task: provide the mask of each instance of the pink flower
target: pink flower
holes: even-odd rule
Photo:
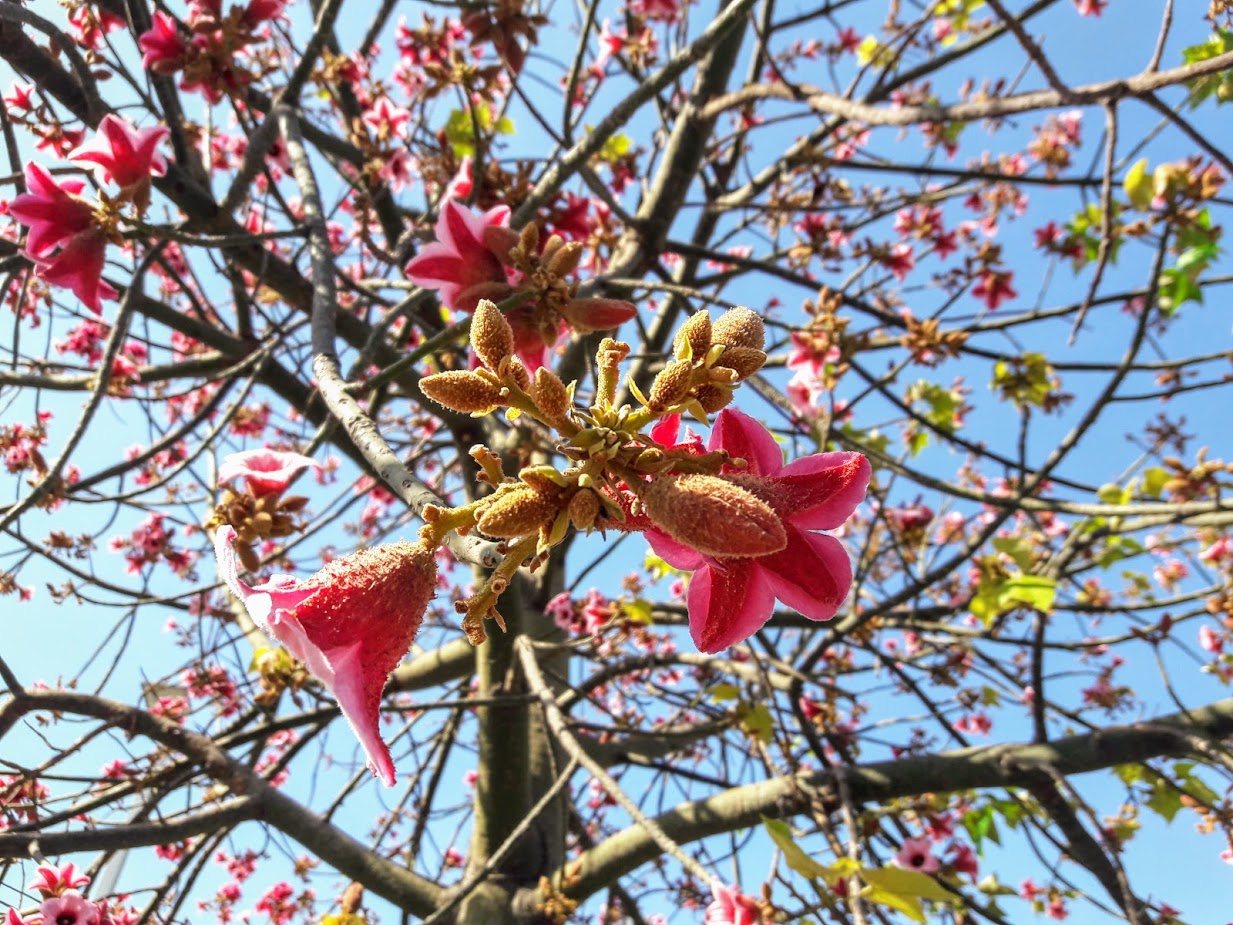
[[[250,493],[254,495],[278,494],[286,490],[292,480],[303,470],[310,467],[320,469],[322,465],[311,458],[298,453],[279,451],[263,448],[230,454],[224,459],[218,473],[218,481],[222,483],[242,476]]]
[[[141,63],[143,68],[161,74],[171,74],[183,65],[183,58],[188,49],[187,45],[178,34],[175,18],[160,10],[156,10],[153,15],[153,25],[151,29],[140,36],[138,42],[143,54]]]
[[[705,921],[706,925],[759,925],[762,921],[761,911],[756,901],[751,897],[741,893],[738,887],[728,887],[715,880],[712,884],[713,902],[707,906]]]
[[[499,300],[510,292],[504,267],[499,256],[500,240],[491,229],[508,227],[509,209],[505,206],[498,206],[481,215],[452,200],[443,203],[435,229],[437,240],[427,245],[405,267],[406,277],[418,285],[439,291],[442,302],[455,311],[473,312],[480,297],[493,298],[493,294],[503,290],[493,301]]]
[[[708,446],[710,450],[724,449],[749,463],[743,470],[726,464],[722,474],[772,508],[782,523],[788,542],[779,552],[749,557],[706,556],[655,527],[644,531],[654,551],[675,568],[694,571],[687,599],[691,637],[701,651],[714,653],[746,639],[767,622],[776,598],[814,621],[833,618],[851,585],[851,568],[846,552],[835,538],[816,532],[841,526],[865,495],[871,471],[868,461],[859,453],[817,453],[783,465],[781,452],[770,433],[759,422],[739,411],[725,409],[717,416]]]
[[[165,125],[139,130],[113,113],[103,118],[93,139],[71,151],[67,157],[71,160],[95,164],[105,181],[113,181],[124,190],[131,190],[148,183],[151,176],[163,176],[167,170],[167,161],[155,148],[171,132]]]
[[[892,246],[889,252],[880,259],[881,264],[893,274],[900,282],[904,281],[907,275],[915,266],[915,261],[912,246],[906,243],[900,243]]]
[[[119,294],[113,287],[102,279],[107,241],[101,229],[91,229],[76,235],[50,258],[35,257],[39,275],[52,285],[69,289],[89,308],[96,313],[101,313],[101,299],[115,300]]]
[[[979,868],[979,863],[975,853],[970,846],[957,841],[952,843],[950,850],[951,854],[948,861],[957,873],[969,875],[975,882]]]
[[[39,907],[45,923],[55,923],[55,925],[97,925],[101,921],[98,905],[85,899],[78,891],[70,889],[57,896],[46,899]]]
[[[988,310],[996,310],[1003,301],[1016,298],[1018,294],[1012,287],[1013,273],[1006,271],[986,271],[972,290],[973,295],[984,300]]]
[[[10,213],[16,220],[29,227],[26,246],[27,255],[37,259],[76,235],[93,227],[94,205],[77,195],[85,186],[82,180],[72,179],[59,183],[40,165],[31,163],[26,166],[25,176],[28,192],[15,197],[9,205]]]
[[[362,550],[331,561],[315,575],[301,582],[288,575],[276,575],[253,587],[239,579],[237,557],[231,545],[236,535],[234,528],[224,525],[214,535],[219,574],[260,627],[306,665],[337,700],[342,713],[368,756],[368,766],[389,787],[396,782],[392,758],[377,729],[384,685],[415,637],[426,608],[435,591],[437,570],[433,551],[423,544],[396,543]]]
[[[1223,648],[1223,641],[1217,633],[1208,625],[1200,626],[1198,633],[1199,646],[1205,651],[1209,653],[1216,654],[1221,652]]]
[[[60,867],[45,865],[39,867],[36,872],[36,881],[32,884],[33,888],[45,898],[60,895],[68,890],[84,886],[91,881],[88,876],[78,874],[73,863],[69,862]]]
[[[902,868],[928,874],[935,873],[939,870],[941,865],[939,861],[931,852],[931,843],[927,838],[914,839],[910,838],[904,840],[901,848],[893,858],[893,863]]]
[[[1100,16],[1107,4],[1109,0],[1075,0],[1075,6],[1080,15],[1085,16]]]

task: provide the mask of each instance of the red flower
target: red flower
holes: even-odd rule
[[[708,446],[710,450],[724,449],[749,463],[743,470],[726,464],[722,475],[769,506],[781,522],[787,539],[785,547],[769,554],[742,557],[704,555],[655,527],[644,531],[654,551],[676,569],[694,570],[687,601],[691,636],[701,651],[714,653],[745,640],[767,622],[776,598],[814,621],[831,619],[846,596],[851,583],[851,568],[846,552],[835,538],[813,531],[839,528],[864,497],[871,472],[868,461],[859,453],[826,453],[802,457],[785,466],[778,446],[763,425],[741,412],[726,408],[717,416]]]
[[[170,74],[183,66],[183,58],[189,48],[179,35],[175,20],[169,14],[157,9],[153,15],[153,27],[139,37],[138,42],[143,54],[141,63],[143,68],[161,74]]]
[[[102,279],[107,241],[101,229],[90,229],[76,235],[50,258],[36,257],[39,275],[52,285],[70,289],[86,306],[97,314],[101,314],[101,299],[115,300],[119,294],[112,286]]]
[[[758,925],[763,921],[760,908],[756,901],[751,897],[741,893],[738,887],[728,887],[716,881],[712,884],[713,902],[707,906],[705,921],[706,925]]]
[[[384,684],[414,640],[426,608],[435,591],[437,570],[433,551],[424,544],[397,543],[362,550],[331,561],[315,575],[301,582],[288,575],[276,575],[253,587],[239,579],[237,557],[231,545],[236,533],[231,526],[222,526],[214,539],[219,574],[259,626],[308,667],[337,700],[340,710],[367,754],[369,768],[389,787],[396,781],[392,758],[377,729]]]
[[[984,300],[989,310],[996,310],[1003,301],[1017,297],[1017,292],[1012,288],[1013,273],[1009,271],[986,271],[972,290],[973,295]]]
[[[37,259],[72,237],[91,228],[93,224],[94,206],[77,195],[84,187],[83,180],[71,179],[59,184],[43,167],[31,162],[26,168],[25,175],[28,192],[15,197],[10,204],[10,213],[16,220],[30,227],[25,248],[28,255]]]
[[[494,233],[491,229],[508,227],[509,209],[505,206],[497,206],[480,215],[452,200],[443,203],[435,229],[437,240],[427,245],[405,267],[407,278],[418,285],[439,291],[442,302],[454,311],[473,312],[480,298],[492,298],[497,301],[504,296],[491,294],[504,287],[506,296],[510,291],[504,267],[499,256],[501,243],[507,236]]]
[[[167,170],[167,161],[155,148],[170,132],[166,126],[138,129],[112,113],[103,118],[93,139],[69,153],[68,158],[75,161],[93,163],[99,168],[105,181],[113,181],[124,190],[129,190],[148,182],[151,176],[163,176]]]

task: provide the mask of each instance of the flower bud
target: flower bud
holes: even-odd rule
[[[478,518],[477,527],[485,535],[496,538],[515,538],[534,532],[549,521],[560,507],[558,498],[550,496],[528,485],[520,484],[512,489],[497,495]]]
[[[593,528],[600,509],[600,501],[594,491],[585,488],[578,491],[570,500],[567,510],[570,521],[577,530],[589,530]]]
[[[478,303],[472,319],[470,330],[470,340],[475,353],[487,368],[496,371],[501,361],[515,352],[513,330],[504,316],[492,301],[482,298]]]
[[[500,388],[498,384],[472,371],[458,370],[426,376],[420,382],[421,389],[427,397],[449,409],[465,413],[480,414],[490,412],[501,404]]]
[[[579,242],[569,242],[557,250],[550,259],[546,259],[546,266],[550,274],[560,278],[569,277],[577,268],[583,255],[583,245]]]
[[[722,477],[702,474],[688,474],[659,478],[653,481],[642,499],[649,518],[677,540],[706,555],[721,557],[755,557],[777,552],[787,547],[787,535],[784,526],[772,508],[745,489]]]
[[[730,403],[733,398],[733,392],[731,388],[712,384],[708,384],[699,387],[694,391],[694,396],[706,413],[716,413]]]
[[[674,407],[688,396],[691,388],[693,375],[693,364],[686,360],[675,360],[670,362],[656,377],[651,386],[647,407],[653,411],[659,412]]]
[[[709,312],[702,310],[692,315],[680,328],[674,340],[674,352],[677,357],[684,360],[701,358],[707,354],[712,342],[712,326]]]
[[[712,343],[724,345],[728,347],[744,347],[762,351],[765,347],[765,331],[762,318],[748,308],[738,307],[725,312],[712,326]]]
[[[764,350],[746,347],[726,347],[716,362],[717,366],[735,370],[738,380],[743,380],[759,371],[766,361],[767,357]]]
[[[616,328],[633,318],[637,312],[636,307],[627,300],[597,298],[571,299],[562,307],[562,314],[573,328],[580,333],[585,333]]]
[[[572,405],[569,390],[559,376],[546,367],[539,367],[535,375],[533,396],[538,407],[545,417],[554,422],[565,420]]]

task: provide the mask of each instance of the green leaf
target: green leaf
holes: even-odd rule
[[[893,867],[862,868],[858,875],[868,884],[893,893],[936,901],[955,901],[956,894],[942,886],[936,879],[922,872]]]
[[[771,838],[780,850],[787,864],[794,872],[810,879],[821,878],[830,886],[841,877],[834,870],[813,860],[796,843],[792,837],[790,828],[786,822],[762,816],[763,824]]]
[[[994,821],[994,811],[992,806],[987,805],[978,810],[971,810],[963,815],[962,822],[973,842],[978,854],[983,855],[983,840],[988,837],[999,845],[1000,841],[990,833],[997,833]]]
[[[1021,538],[1013,537],[997,537],[992,540],[992,545],[995,550],[1012,558],[1021,570],[1027,570],[1031,568],[1034,560],[1031,544]]]
[[[1164,486],[1171,477],[1167,470],[1160,467],[1153,467],[1143,471],[1143,485],[1142,492],[1145,496],[1156,498],[1160,497]]]
[[[1150,795],[1145,804],[1163,818],[1166,822],[1171,823],[1182,806],[1181,800],[1182,794],[1170,784],[1163,781],[1158,781],[1153,786]]]
[[[1097,496],[1103,503],[1114,505],[1121,505],[1129,503],[1132,498],[1132,494],[1130,490],[1112,483],[1108,483],[1101,486],[1097,492]]]
[[[738,699],[740,695],[740,691],[738,687],[734,685],[725,683],[717,684],[710,688],[710,693],[713,700],[719,702],[734,700]]]
[[[927,446],[929,438],[927,431],[919,430],[911,434],[908,441],[908,449],[913,457],[918,456],[923,449]]]
[[[632,601],[621,603],[621,612],[626,619],[647,625],[653,625],[652,605],[647,601],[640,598]]]
[[[753,705],[743,704],[739,712],[741,729],[747,734],[768,745],[772,740],[773,734],[773,721],[771,713],[765,704],[758,703]]]
[[[1020,603],[1046,614],[1052,612],[1056,591],[1056,580],[1041,576],[1022,575],[1009,578],[1000,585],[999,604],[1007,611],[1011,604]]]

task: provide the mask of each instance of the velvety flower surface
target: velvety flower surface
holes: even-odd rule
[[[310,457],[297,453],[262,448],[244,451],[228,455],[219,467],[218,482],[223,483],[239,477],[243,478],[250,493],[257,496],[284,492],[295,476],[308,467],[320,468],[320,464]]]
[[[219,575],[244,605],[255,622],[304,664],[336,698],[341,711],[368,756],[368,767],[389,787],[396,781],[390,752],[378,732],[379,712],[385,682],[411,645],[436,586],[436,562],[432,551],[422,544],[397,543],[366,549],[331,561],[316,574],[302,582],[289,575],[275,575],[259,585],[250,585],[240,579],[238,558],[231,545],[236,535],[234,528],[223,525],[214,536]]]
[[[167,170],[167,162],[156,146],[171,132],[164,125],[140,130],[115,114],[109,114],[102,119],[93,138],[68,154],[69,159],[96,165],[107,182],[114,182],[124,190],[147,182],[151,176],[163,176]]]
[[[716,881],[712,885],[713,901],[707,907],[705,921],[706,925],[758,925],[762,922],[761,911],[755,899],[740,892],[739,888],[726,886]]]
[[[49,257],[35,257],[39,275],[52,285],[69,289],[89,308],[96,313],[101,313],[101,299],[118,299],[118,291],[102,279],[107,241],[102,229],[91,229],[73,236],[66,245]]]
[[[835,538],[813,531],[835,529],[844,523],[865,495],[871,471],[868,461],[860,453],[824,453],[803,457],[783,466],[781,451],[770,433],[751,416],[726,408],[717,416],[707,448],[712,451],[723,449],[749,463],[743,470],[727,464],[720,474],[771,507],[783,523],[788,543],[780,550],[766,555],[734,557],[702,554],[660,528],[643,531],[654,551],[674,568],[694,571],[687,598],[691,638],[702,652],[717,652],[750,637],[770,618],[776,598],[811,620],[830,620],[841,605],[851,585],[851,568],[846,551]]]

